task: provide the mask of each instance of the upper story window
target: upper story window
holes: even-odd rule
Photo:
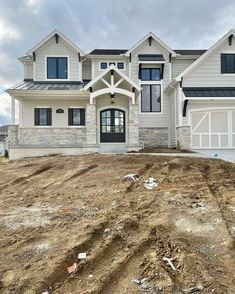
[[[35,108],[34,111],[34,122],[35,126],[51,126],[52,124],[52,113],[51,108]]]
[[[153,84],[151,85],[142,85],[141,98],[141,112],[161,112],[161,85],[157,84]]]
[[[144,81],[159,81],[161,78],[160,68],[141,68],[140,77],[141,80]]]
[[[68,72],[67,57],[47,57],[47,79],[67,79],[68,77]]]
[[[85,108],[69,108],[68,111],[68,125],[71,126],[84,126],[85,124]]]
[[[101,62],[100,65],[100,69],[103,70],[107,68],[107,67],[111,65],[115,65],[118,69],[122,70],[126,69],[125,68],[124,62]]]
[[[221,54],[221,73],[224,74],[235,74],[235,54],[223,54],[225,53]]]

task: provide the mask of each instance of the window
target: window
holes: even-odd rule
[[[124,70],[124,62],[101,62],[100,65],[100,69],[103,70],[107,68],[108,66],[113,65],[117,67],[118,69],[123,70]]]
[[[47,78],[50,79],[66,79],[68,78],[67,73],[67,57],[47,57]]]
[[[71,126],[84,126],[85,124],[85,109],[83,108],[69,108],[68,111],[68,125]]]
[[[102,69],[106,69],[107,67],[107,62],[101,62],[100,67]]]
[[[124,63],[122,62],[118,62],[117,64],[117,68],[120,69],[124,69]]]
[[[141,112],[161,112],[161,85],[142,85],[141,100]]]
[[[235,72],[235,54],[221,54],[221,73],[224,74],[234,74]]]
[[[141,68],[141,74],[140,76],[141,80],[145,81],[154,80],[152,81],[157,81],[161,79],[160,70],[160,68]]]
[[[52,115],[51,108],[35,108],[34,112],[35,116],[34,118],[35,126],[51,126],[52,124]]]

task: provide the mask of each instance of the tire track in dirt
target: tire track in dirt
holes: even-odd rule
[[[68,181],[72,180],[87,173],[93,169],[97,168],[98,165],[94,164],[92,164],[86,167],[81,169],[74,173],[62,182],[64,183]]]
[[[52,272],[48,275],[46,281],[42,282],[37,288],[35,292],[36,294],[40,294],[46,290],[44,289],[53,289],[57,283],[57,286],[62,284],[69,276],[68,272],[67,271],[67,267],[71,265],[75,262],[77,254],[80,252],[84,252],[88,251],[88,249],[93,247],[101,238],[103,234],[104,229],[108,221],[105,219],[106,220],[101,220],[90,232],[86,234],[86,238],[82,242],[71,248],[64,254],[60,261],[57,262],[58,265],[54,268]]]

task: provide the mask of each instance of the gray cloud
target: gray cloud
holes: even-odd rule
[[[235,5],[234,0],[140,0],[65,0],[1,0],[0,13],[0,87],[4,88],[21,80],[23,75],[22,65],[17,61],[17,57],[24,55],[28,50],[56,27],[86,52],[96,48],[129,48],[151,30],[173,49],[190,48],[208,48],[222,35],[235,26]],[[5,99],[1,99],[0,92],[0,103],[6,103]]]

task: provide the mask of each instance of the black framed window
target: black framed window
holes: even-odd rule
[[[107,67],[107,62],[101,62],[100,67],[102,69],[106,69]]]
[[[141,68],[141,70],[140,77],[142,81],[148,81],[152,80],[157,81],[161,79],[161,75],[160,68]]]
[[[67,61],[67,57],[47,57],[47,78],[50,79],[67,79],[68,77]]]
[[[81,126],[85,125],[85,108],[69,108],[68,111],[68,125],[71,126]]]
[[[34,111],[34,118],[35,126],[51,126],[52,124],[52,113],[51,108],[35,108]]]
[[[142,85],[141,98],[141,112],[161,112],[161,85]]]
[[[224,74],[235,74],[235,54],[223,54],[225,53],[221,54],[221,73]]]
[[[124,69],[124,63],[122,62],[118,62],[117,64],[117,68],[120,69]]]

